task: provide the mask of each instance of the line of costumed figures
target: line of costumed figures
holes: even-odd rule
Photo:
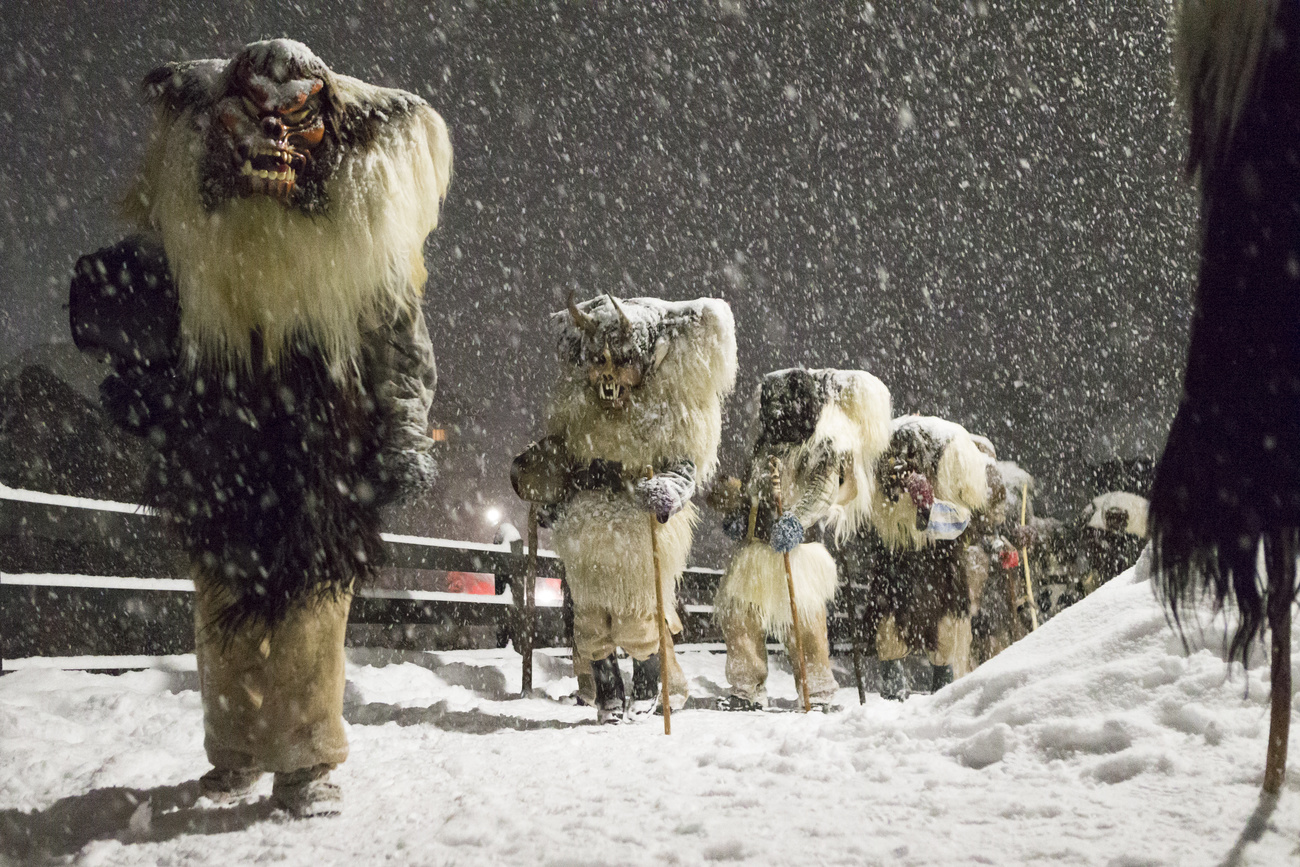
[[[429,414],[436,378],[432,346],[420,305],[427,275],[422,254],[451,179],[452,150],[443,119],[418,96],[337,74],[297,41],[250,43],[228,59],[164,64],[144,79],[157,118],[125,209],[136,234],[78,260],[70,293],[70,323],[77,346],[109,364],[100,398],[114,421],[150,444],[145,501],[167,520],[188,554],[196,590],[195,633],[208,769],[199,786],[215,802],[247,797],[262,774],[274,773],[273,801],[298,817],[338,812],[342,795],[329,773],[349,755],[342,717],[345,628],[352,595],[381,563],[380,508],[433,483]],[[750,463],[740,478],[717,477],[723,403],[738,377],[731,310],[716,298],[674,302],[599,296],[554,313],[561,370],[547,410],[545,435],[513,463],[514,486],[551,530],[573,598],[574,673],[602,722],[637,719],[684,704],[687,684],[672,654],[676,592],[704,500],[736,543],[713,605],[727,645],[728,708],[765,707],[768,635],[790,647],[804,709],[834,700],[826,610],[839,592],[856,640],[879,659],[883,695],[940,687],[1012,642],[1034,616],[1022,552],[1034,542],[1025,474],[995,458],[991,443],[944,419],[892,415],[888,389],[867,371],[786,369],[760,377]],[[1294,202],[1299,201],[1292,86],[1300,55],[1300,14],[1293,3],[1200,1],[1180,4],[1179,71],[1193,126],[1192,167],[1207,207],[1198,310],[1185,394],[1157,479],[1152,510],[1155,584],[1175,613],[1205,592],[1243,614],[1231,651],[1243,660],[1266,625],[1273,636],[1273,704],[1265,791],[1281,787],[1290,707],[1289,630],[1300,514],[1295,413],[1300,384]],[[1146,532],[1141,508],[1103,498],[1093,504],[1097,533]],[[928,656],[927,682],[910,684],[904,658]],[[630,696],[616,662],[620,649],[633,659]],[[1268,569],[1254,569],[1261,542]]]
[[[832,668],[827,614],[839,594],[861,641],[880,661],[882,695],[902,700],[911,689],[904,659],[923,652],[933,666],[923,689],[938,689],[1013,642],[1027,593],[1018,566],[1035,530],[1013,518],[1029,484],[1014,464],[997,462],[991,443],[942,418],[892,415],[889,390],[867,371],[795,368],[767,373],[757,390],[751,459],[743,477],[717,477],[723,405],[737,375],[733,318],[726,303],[715,298],[678,302],[604,295],[556,312],[560,375],[546,411],[546,437],[530,445],[513,463],[512,480],[519,495],[537,506],[540,524],[550,527],[572,597],[574,666],[582,699],[595,706],[601,722],[637,720],[654,711],[663,691],[678,708],[687,700],[685,679],[671,653],[671,634],[681,630],[673,599],[701,513],[692,501],[698,490],[735,545],[714,600],[714,616],[726,642],[727,710],[755,710],[767,707],[768,636],[782,640],[795,664],[796,685],[807,706],[830,707],[838,687]],[[632,660],[631,694],[626,696],[616,654],[621,648]],[[1013,493],[1003,476],[1014,474],[1025,485]]]

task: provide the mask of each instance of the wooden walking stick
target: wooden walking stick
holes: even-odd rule
[[[665,593],[657,539],[659,521],[656,515],[649,514],[651,547],[656,587],[657,619],[659,634],[660,676],[661,684],[661,702],[664,720],[664,735],[671,735],[671,711],[668,680],[669,667],[667,661],[669,652],[668,628],[666,618]],[[645,476],[648,480],[654,476],[653,467],[646,466]]]
[[[1291,655],[1291,613],[1296,570],[1296,550],[1293,542],[1289,540],[1265,546],[1266,570],[1269,587],[1266,610],[1271,636],[1271,675],[1270,720],[1263,787],[1265,793],[1276,796],[1280,793],[1285,776],[1292,700]]]
[[[806,662],[790,561],[789,552],[783,552],[783,558],[789,596],[797,659],[797,671],[805,713],[812,711],[808,692]],[[783,513],[781,471],[780,459],[772,455],[769,462],[771,470],[772,485],[775,508],[778,519]]]
[[[538,505],[530,502],[529,507],[527,532],[528,562],[523,590],[523,601],[518,641],[519,649],[522,659],[521,696],[526,697],[531,693],[533,676],[533,648],[535,628],[535,594],[538,559],[537,555],[538,539]]]
[[[1039,623],[1039,617],[1031,577],[1029,559],[1027,555],[1028,545],[1020,551],[1023,566],[1026,591],[1028,595],[1029,607],[1031,618],[1032,632],[1037,630]],[[1028,486],[1025,482],[1022,487],[1021,518],[1021,527],[1027,526]]]

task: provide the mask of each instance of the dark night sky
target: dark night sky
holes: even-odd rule
[[[725,464],[738,465],[747,400],[761,372],[790,365],[864,367],[891,386],[896,410],[942,414],[984,434],[1055,489],[1058,507],[1079,489],[1064,473],[1088,460],[1157,454],[1177,400],[1192,292],[1195,197],[1178,175],[1183,133],[1171,110],[1163,2],[822,2],[609,4],[328,3],[273,10],[260,3],[30,4],[6,0],[0,35],[2,149],[0,154],[0,330],[5,358],[69,340],[62,305],[75,257],[122,235],[114,209],[139,156],[149,120],[136,83],[163,60],[228,55],[244,41],[282,35],[303,40],[338,71],[420,93],[447,118],[456,151],[456,171],[442,226],[431,243],[427,306],[442,382],[438,413],[467,431],[441,491],[450,511],[426,530],[482,538],[482,505],[495,502],[519,523],[524,509],[508,494],[507,462],[535,433],[555,362],[543,321],[568,292],[724,297],[736,313],[742,371],[728,421]]]

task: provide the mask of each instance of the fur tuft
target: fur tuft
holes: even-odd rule
[[[607,607],[619,611],[654,615],[657,609],[655,575],[650,535],[653,516],[636,505],[631,497],[622,497],[599,491],[580,492],[568,502],[553,526],[553,537],[557,553],[565,565],[566,579],[578,608]],[[687,562],[698,511],[689,502],[684,509],[656,528],[658,549],[665,590],[665,609],[674,632],[681,630],[675,614],[675,589]]]
[[[1187,166],[1189,174],[1196,175],[1218,162],[1223,151],[1228,147],[1255,80],[1260,59],[1279,0],[1176,0],[1173,9],[1174,68],[1180,103],[1189,118],[1191,126],[1191,144]]]
[[[824,412],[815,436],[827,436],[838,442],[843,442],[843,450],[852,455],[851,467],[846,466],[845,480],[829,514],[828,523],[840,541],[849,538],[870,520],[873,502],[871,494],[876,461],[889,445],[892,410],[890,391],[877,377],[863,371],[844,370],[835,372],[833,380],[840,388],[835,402],[847,423],[852,426],[854,437],[848,442],[830,430],[839,424],[833,413]]]
[[[737,551],[720,582],[714,602],[714,617],[720,624],[731,615],[754,610],[762,619],[765,630],[779,640],[784,640],[792,625],[788,587],[783,558],[766,543],[752,539]],[[822,611],[835,596],[838,578],[834,560],[822,543],[804,543],[790,552],[791,576],[794,582],[796,602],[802,618],[808,612]]]
[[[1300,526],[1300,360],[1300,297],[1296,292],[1296,251],[1300,245],[1294,206],[1300,199],[1300,174],[1293,156],[1300,141],[1295,122],[1300,103],[1295,84],[1300,78],[1300,6],[1270,0],[1183,0],[1176,8],[1176,66],[1191,125],[1189,169],[1199,177],[1202,202],[1201,260],[1183,395],[1152,484],[1148,524],[1151,539],[1153,584],[1177,623],[1191,604],[1206,595],[1221,609],[1232,603],[1240,616],[1229,646],[1230,657],[1244,659],[1270,616],[1281,617],[1297,596],[1294,553]],[[1261,573],[1256,560],[1262,548],[1266,567]]]

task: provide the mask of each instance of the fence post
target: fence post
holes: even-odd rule
[[[521,686],[521,696],[527,696],[531,689],[533,635],[531,625],[528,621],[528,569],[512,566],[507,577],[511,588],[512,600],[509,619],[512,645],[521,656],[522,667]],[[512,538],[509,543],[512,555],[525,556],[525,546],[523,538]]]

